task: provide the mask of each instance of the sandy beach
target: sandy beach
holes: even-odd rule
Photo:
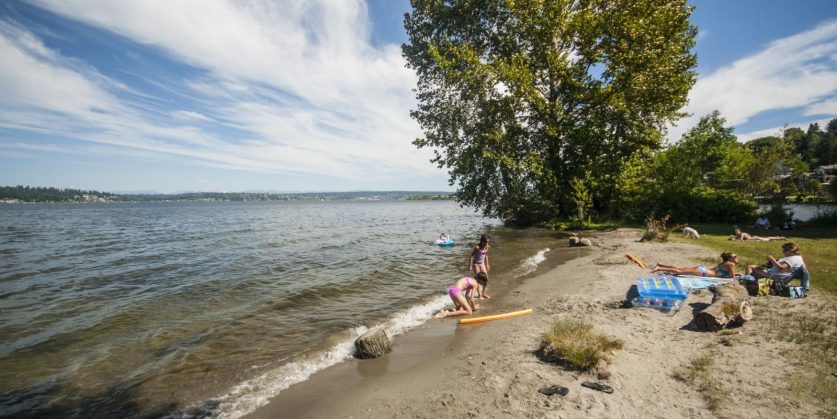
[[[315,374],[308,381],[292,386],[247,417],[258,418],[442,418],[691,417],[824,417],[835,413],[835,407],[792,394],[792,384],[817,378],[806,358],[804,345],[781,337],[783,327],[801,317],[815,319],[822,315],[827,336],[834,336],[833,300],[816,292],[801,300],[778,297],[753,297],[754,319],[742,326],[713,333],[697,331],[692,322],[694,313],[708,306],[713,296],[707,291],[691,294],[682,309],[673,315],[646,308],[628,308],[623,301],[637,278],[650,273],[625,259],[624,253],[631,252],[651,266],[656,262],[695,264],[718,258],[715,252],[690,243],[638,243],[639,230],[623,229],[588,235],[595,246],[579,250],[578,256],[501,293],[497,289],[480,314],[490,314],[533,307],[533,315],[479,324],[458,326],[455,319],[430,320],[423,327],[393,339],[393,352],[375,360],[351,360]],[[543,334],[555,319],[568,317],[593,323],[596,331],[624,342],[624,348],[613,354],[604,380],[597,377],[595,372],[578,372],[541,360],[536,356]],[[537,389],[557,384],[570,388],[567,396],[540,394]],[[611,385],[615,392],[608,394],[580,386],[587,380]],[[825,379],[837,379],[828,371]]]

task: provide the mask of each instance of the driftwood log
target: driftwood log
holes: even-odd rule
[[[378,327],[371,329],[356,339],[354,343],[356,351],[355,356],[362,359],[375,358],[391,351],[391,343],[383,328]]]
[[[702,330],[711,331],[721,330],[729,325],[742,323],[753,318],[753,311],[748,301],[749,295],[744,287],[736,283],[732,282],[727,284],[711,286],[709,289],[713,294],[712,303],[702,311],[696,314],[694,321],[697,327]]]

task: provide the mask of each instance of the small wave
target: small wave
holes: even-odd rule
[[[197,416],[201,417],[206,416],[221,418],[236,418],[244,416],[269,403],[270,400],[292,385],[305,381],[314,373],[344,361],[352,357],[354,352],[354,340],[370,329],[365,326],[358,326],[350,332],[353,337],[339,343],[324,353],[310,360],[290,363],[239,384],[234,387],[225,395],[192,407],[185,412],[178,412],[165,417],[170,419]],[[440,295],[425,303],[394,314],[388,321],[373,327],[382,326],[390,338],[402,334],[426,322],[435,313],[451,303],[447,295]]]
[[[534,255],[522,261],[520,265],[517,269],[514,276],[515,278],[523,276],[533,272],[537,269],[538,265],[546,259],[545,254],[550,251],[550,248],[544,248]]]

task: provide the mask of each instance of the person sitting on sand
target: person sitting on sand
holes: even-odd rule
[[[786,237],[782,236],[759,236],[751,235],[736,228],[734,231],[735,232],[734,236],[730,238],[730,240],[745,241],[765,241],[782,240],[786,240]]]
[[[799,246],[791,242],[782,244],[783,258],[776,260],[773,256],[767,255],[767,267],[752,265],[747,266],[744,274],[753,276],[755,278],[766,278],[784,280],[788,278],[800,267],[804,266],[804,261],[801,255]]]
[[[474,301],[474,297],[478,286],[483,286],[487,285],[488,277],[484,272],[478,272],[473,279],[467,275],[459,279],[454,285],[449,288],[448,293],[454,304],[454,308],[440,311],[433,317],[437,319],[452,316],[469,315],[480,307]]]
[[[651,272],[653,273],[660,272],[668,272],[677,275],[691,275],[707,277],[712,277],[733,278],[735,275],[735,266],[738,260],[738,256],[733,253],[725,252],[721,254],[722,263],[714,267],[707,268],[705,265],[701,265],[690,267],[681,267],[657,263]]]

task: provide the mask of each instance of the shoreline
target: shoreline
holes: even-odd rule
[[[639,229],[619,229],[606,233],[589,233],[595,247],[540,274],[522,280],[501,297],[496,294],[484,315],[533,307],[533,315],[458,327],[455,319],[431,320],[418,328],[393,339],[393,352],[373,360],[350,360],[318,372],[304,382],[293,385],[250,414],[247,418],[402,417],[591,417],[611,416],[634,417],[771,417],[788,402],[768,398],[796,368],[792,363],[778,363],[774,355],[797,349],[792,342],[765,339],[767,321],[759,322],[760,314],[769,316],[767,303],[790,304],[795,311],[810,309],[817,304],[832,304],[825,295],[793,300],[762,296],[756,303],[756,318],[744,326],[715,333],[700,332],[691,327],[693,315],[711,302],[711,292],[692,293],[680,311],[671,315],[646,308],[622,308],[628,292],[638,277],[650,275],[623,257],[625,252],[633,253],[648,264],[660,261],[672,263],[694,263],[696,258],[715,258],[714,251],[688,243],[638,243]],[[616,390],[612,395],[581,387],[583,381],[599,381],[593,373],[568,370],[535,357],[543,334],[557,317],[581,318],[593,324],[595,331],[625,341],[624,349],[614,354],[607,369],[612,375],[604,382]],[[703,357],[718,368],[711,391],[679,377],[677,373]],[[557,384],[570,388],[568,396],[544,396],[537,389]],[[820,407],[797,403],[791,405],[798,416],[816,416]]]

